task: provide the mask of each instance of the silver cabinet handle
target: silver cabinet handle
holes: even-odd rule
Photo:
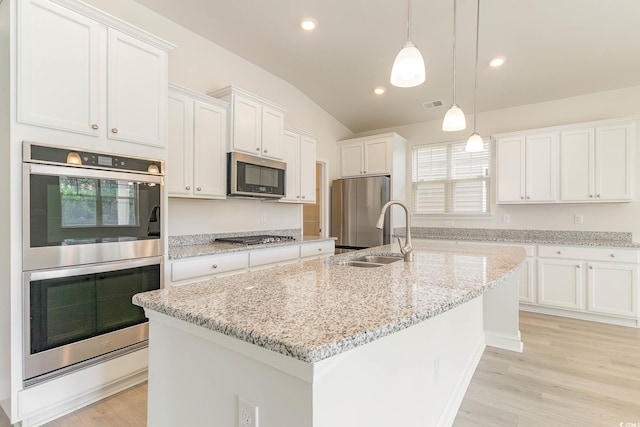
[[[589,194],[589,198],[593,198],[593,194]]]
[[[579,269],[582,267],[578,264],[577,266],[576,264],[576,268]]]
[[[599,198],[602,196],[599,194],[597,194],[596,197]]]
[[[524,199],[524,196],[520,196],[520,199]]]
[[[612,258],[615,258],[615,253],[613,253],[609,256]]]
[[[98,124],[93,124],[92,123],[91,128],[95,130],[99,129],[99,128]]]
[[[561,253],[561,251],[557,251],[557,254],[560,255]]]
[[[269,151],[266,149],[264,149],[263,152],[266,153]]]
[[[213,264],[212,267],[212,269],[217,269],[218,268],[217,264]]]
[[[256,147],[256,151],[260,151],[260,147]]]
[[[115,134],[119,133],[118,132],[118,129],[116,128],[112,128],[111,132]]]
[[[366,174],[368,172],[366,170],[362,173]]]
[[[186,190],[190,190],[190,186],[186,186],[185,188]]]
[[[322,249],[323,248],[318,248],[318,252],[319,250],[321,253]]]
[[[594,267],[590,265],[588,268],[592,270],[593,268]]]
[[[302,198],[303,199],[305,199],[307,197],[303,195]]]
[[[529,199],[532,197],[528,196],[525,198]]]
[[[201,191],[201,187],[197,187],[197,191]]]

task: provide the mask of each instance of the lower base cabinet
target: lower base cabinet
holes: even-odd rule
[[[588,263],[587,272],[587,311],[609,315],[631,317],[638,317],[638,266],[630,264],[596,263]]]
[[[538,304],[554,307],[581,310],[584,308],[583,301],[583,286],[581,262],[569,260],[554,260],[538,259]]]

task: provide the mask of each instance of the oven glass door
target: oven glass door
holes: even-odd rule
[[[134,294],[162,288],[162,257],[151,258],[49,270],[43,270],[24,273],[24,379],[29,379],[66,368],[74,370],[74,365],[128,347],[148,340],[148,330],[144,310],[131,302]]]
[[[29,244],[30,248],[112,242],[156,239],[160,238],[160,217],[161,187],[159,177],[88,170],[72,168],[30,165],[29,182],[29,209],[28,216],[30,229]]]

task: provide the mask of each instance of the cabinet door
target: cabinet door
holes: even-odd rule
[[[391,174],[392,163],[391,154],[389,148],[390,141],[384,140],[364,141],[364,167],[363,174]]]
[[[18,70],[17,78],[18,88],[17,97],[18,105],[17,118],[20,122],[91,135],[97,135],[100,131],[99,115],[100,57],[101,48],[99,42],[100,25],[92,20],[48,1],[38,0],[20,1],[18,33]]]
[[[527,257],[524,262],[519,272],[519,298],[520,302],[535,303],[535,295],[534,291],[535,287],[534,276],[534,263],[533,258]]]
[[[300,167],[299,163],[300,155],[300,135],[286,130],[283,133],[283,161],[286,162],[286,168],[285,196],[281,201],[289,201],[298,202],[300,194]]]
[[[168,100],[168,145],[170,162],[166,171],[166,183],[169,196],[186,196],[192,194],[193,162],[193,99],[179,94],[170,93]]]
[[[612,126],[604,126],[596,128],[595,145],[595,186],[596,200],[605,201],[630,201],[632,197],[631,188],[632,164],[633,156],[631,152],[631,124]]]
[[[563,201],[594,201],[594,181],[593,177],[594,163],[594,128],[587,128],[561,132],[560,141],[560,199]]]
[[[283,159],[283,151],[282,146],[284,122],[284,115],[282,112],[263,106],[262,109],[262,121],[261,150],[262,156],[277,159]]]
[[[524,137],[516,137],[514,138],[505,138],[497,140],[496,144],[497,150],[497,198],[498,203],[520,203],[524,202],[525,192],[525,149],[525,141]]]
[[[301,201],[304,203],[316,203],[316,139],[305,136],[302,136],[300,140],[300,189]]]
[[[167,67],[167,53],[128,35],[109,28],[108,65],[108,137],[112,139],[161,147],[166,146],[166,123],[168,90]]]
[[[363,161],[363,146],[362,142],[356,142],[354,143],[349,143],[341,145],[341,177],[358,176],[364,174]]]
[[[252,100],[238,96],[234,96],[233,101],[232,146],[233,150],[240,151],[255,155],[261,155],[262,109],[261,104]]]
[[[583,310],[584,306],[583,301],[583,280],[582,265],[579,261],[542,259],[541,257],[538,261],[538,303],[541,305],[578,310]]]
[[[216,106],[199,101],[194,101],[194,137],[193,141],[194,163],[194,187],[193,192],[194,196],[226,198],[226,160],[225,155],[226,111]]]
[[[592,312],[613,315],[629,317],[638,317],[638,267],[635,265],[607,263],[589,263],[587,273],[588,310]]]
[[[557,200],[557,178],[558,174],[557,163],[557,144],[558,134],[554,132],[545,134],[531,135],[526,136],[526,143],[525,164],[526,176],[525,180],[526,186],[525,196],[527,202],[552,202]]]

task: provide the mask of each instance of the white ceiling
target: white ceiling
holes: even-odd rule
[[[413,0],[412,37],[426,61],[427,82],[415,88],[395,88],[388,83],[391,65],[406,38],[406,1],[395,0],[135,0],[140,3],[220,45],[294,85],[354,132],[371,130],[441,118],[452,101],[452,48],[453,0]],[[636,85],[640,85],[640,0],[481,0],[478,110],[484,111]],[[470,119],[473,109],[473,76],[476,0],[458,0],[457,101]],[[302,33],[297,24],[302,17],[312,17],[318,21],[318,28],[312,33]],[[486,65],[489,57],[503,54],[508,60],[502,68],[493,70]],[[443,107],[425,111],[421,103],[440,99],[445,102]],[[381,97],[373,95],[372,88],[378,85],[386,86],[388,92]]]

